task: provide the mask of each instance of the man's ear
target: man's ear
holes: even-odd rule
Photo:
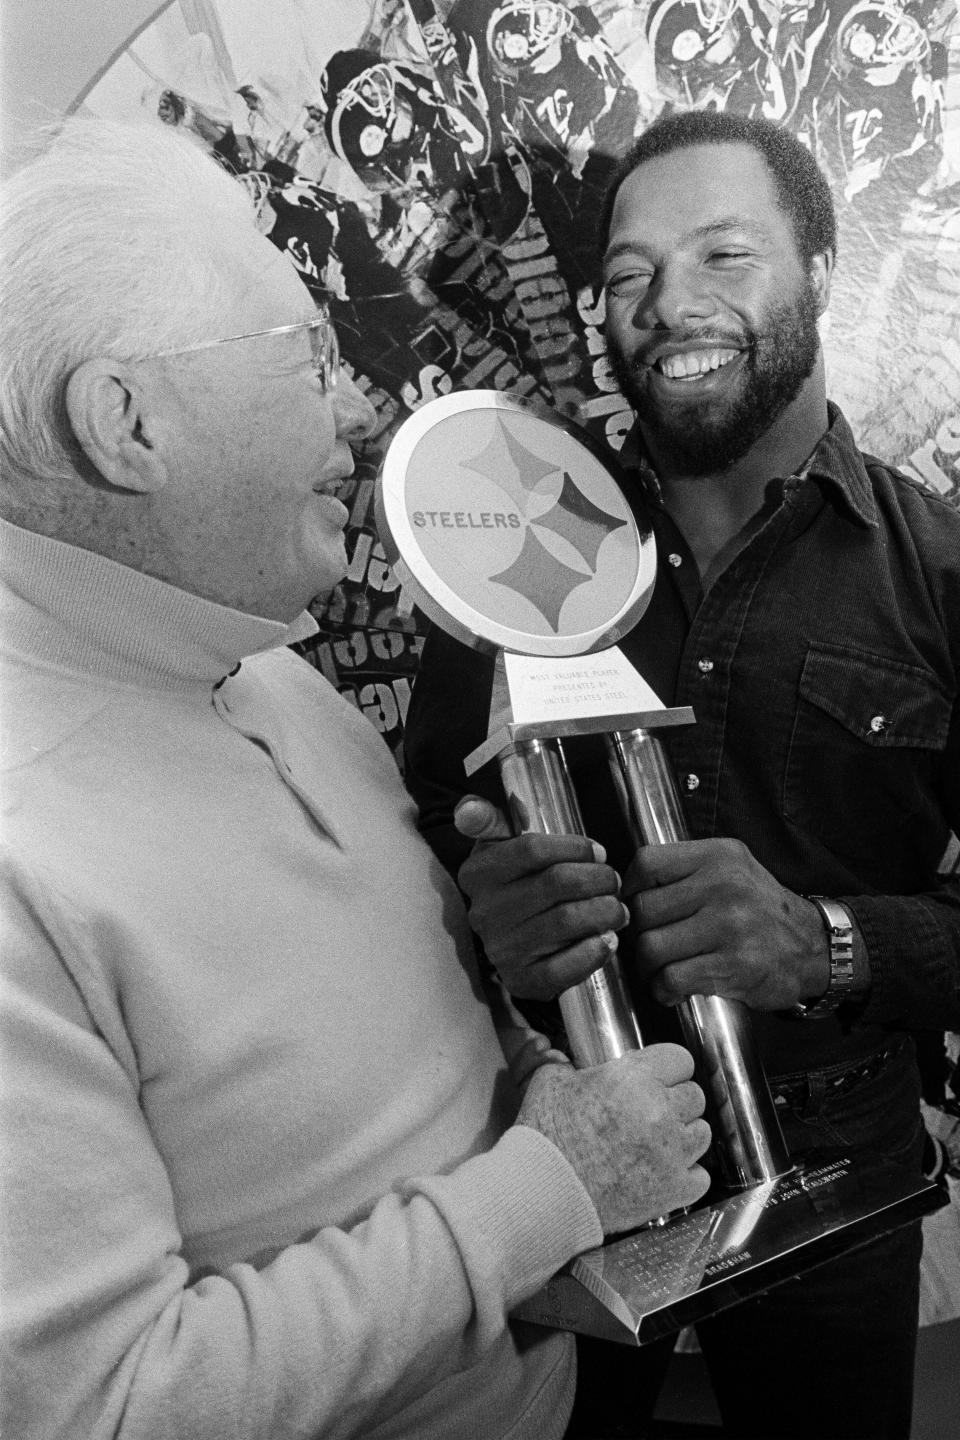
[[[830,289],[835,257],[833,250],[828,250],[814,255],[811,262],[810,274],[817,302],[817,315],[822,315],[828,307],[830,294]]]
[[[103,358],[84,361],[71,375],[67,385],[65,399],[67,414],[76,439],[93,466],[112,485],[125,490],[146,493],[157,491],[167,482],[167,466],[156,446],[156,423],[150,393],[132,367],[120,361]]]

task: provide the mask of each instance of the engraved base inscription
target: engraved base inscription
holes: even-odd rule
[[[852,1158],[822,1151],[788,1175],[703,1206],[660,1225],[640,1230],[578,1257],[535,1296],[512,1312],[516,1318],[639,1346],[668,1335],[939,1208],[945,1202],[939,1188],[880,1157]]]

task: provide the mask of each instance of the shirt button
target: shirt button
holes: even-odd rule
[[[682,565],[682,556],[675,552],[668,553],[668,562],[672,567],[677,568]]]
[[[710,659],[705,657],[698,660],[698,669],[702,675],[708,675],[714,670],[714,662]]]
[[[700,784],[700,779],[695,773],[688,773],[684,779],[684,783],[687,790],[691,792],[696,790]]]
[[[872,733],[879,734],[887,730],[891,722],[888,717],[882,714],[878,714],[873,717],[870,722],[870,729]]]

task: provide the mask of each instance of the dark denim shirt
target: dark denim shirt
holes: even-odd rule
[[[764,507],[739,538],[739,548],[702,581],[689,549],[659,501],[658,487],[631,435],[621,456],[657,542],[658,577],[649,608],[620,647],[667,704],[693,706],[697,724],[668,734],[692,837],[737,836],[780,882],[796,892],[836,896],[854,912],[869,953],[872,987],[866,1000],[815,1022],[758,1012],[754,1018],[768,1074],[782,1075],[854,1058],[877,1047],[893,1030],[960,1028],[960,881],[936,873],[952,831],[960,831],[960,511],[891,468],[858,451],[843,415],[831,405],[829,427],[801,475],[771,478]],[[407,784],[420,808],[423,834],[453,872],[469,850],[452,829],[452,808],[468,789],[499,798],[496,766],[466,784],[462,758],[485,739],[493,663],[434,628],[426,643],[405,732]],[[613,864],[630,858],[599,745],[583,740],[566,747],[589,833],[606,845]]]

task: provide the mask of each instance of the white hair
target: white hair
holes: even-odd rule
[[[257,233],[252,205],[245,189],[193,143],[152,125],[72,118],[64,123],[46,152],[15,174],[4,188],[0,217],[0,315],[4,331],[0,354],[0,461],[11,476],[47,481],[76,473],[77,451],[64,410],[64,391],[70,375],[85,359],[107,355],[130,361],[220,335],[225,310],[252,280],[258,247],[265,243]]]

